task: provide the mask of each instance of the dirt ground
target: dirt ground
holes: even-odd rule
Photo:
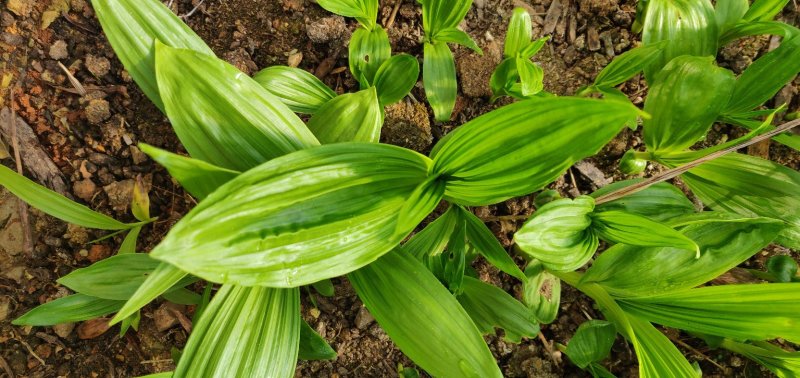
[[[112,51],[87,0],[4,0],[0,9],[0,108],[12,106],[17,114],[26,172],[55,190],[122,221],[133,220],[128,208],[133,180],[140,174],[150,188],[151,212],[160,220],[144,229],[138,245],[140,252],[150,250],[195,202],[156,164],[134,147],[140,141],[173,151],[184,152],[166,119],[136,87]],[[48,327],[13,327],[9,322],[37,305],[70,293],[54,281],[71,271],[109,256],[120,246],[119,237],[87,245],[105,233],[70,226],[31,209],[32,251],[26,248],[17,200],[0,190],[0,377],[130,377],[173,369],[171,350],[184,347],[188,334],[178,318],[193,315],[192,307],[154,303],[144,309],[140,329],[120,338],[116,327],[108,330],[94,322]],[[435,123],[419,82],[411,97],[388,109],[383,141],[427,152],[447,131],[510,100],[489,104],[489,76],[501,58],[506,25],[515,5],[526,8],[533,16],[535,36],[553,34],[552,42],[534,59],[545,69],[545,89],[560,95],[572,94],[587,83],[613,58],[636,44],[638,37],[629,31],[636,11],[634,0],[476,0],[462,26],[486,52],[483,57],[461,48],[455,49],[461,91],[451,123]],[[250,74],[270,65],[293,63],[320,76],[339,93],[355,90],[357,84],[347,71],[347,42],[356,22],[326,13],[312,0],[171,0],[165,1],[222,57]],[[332,298],[316,297],[316,309],[304,292],[303,316],[339,352],[336,361],[299,362],[296,376],[345,377],[394,376],[398,364],[413,365],[394,345],[362,305],[345,279],[335,279],[336,295]],[[507,377],[587,376],[568,362],[551,355],[538,338],[511,345],[499,335],[485,338]],[[641,146],[639,135],[626,130],[595,158],[585,160],[552,185],[567,196],[585,193],[623,177],[616,170],[618,160],[627,149]],[[422,57],[420,11],[415,0],[381,0],[380,23],[393,22],[389,32],[394,50]],[[761,368],[743,358],[707,348],[686,334],[665,330],[691,360],[699,362],[707,376],[765,376]],[[582,321],[601,317],[588,299],[566,287],[557,322],[542,327],[544,339],[565,344]],[[475,210],[507,247],[520,222],[502,218],[508,215],[527,215],[533,211],[531,195]],[[722,64],[740,72],[754,57],[768,49],[773,41],[764,36],[728,46],[721,55]],[[605,367],[621,377],[636,376],[634,352],[619,338]],[[483,278],[520,298],[521,284],[480,261],[474,266]],[[800,156],[776,143],[750,150],[798,169]],[[797,81],[780,92],[776,103],[790,102],[790,111],[798,111]],[[639,104],[646,91],[643,82],[634,80],[622,89]],[[705,143],[712,144],[737,135],[740,131],[718,126]],[[789,252],[775,246],[746,263],[759,268],[768,255]],[[6,132],[0,145],[2,163],[14,168],[13,160],[5,153],[9,138]],[[791,1],[782,19],[797,26],[798,14]],[[67,69],[86,90],[86,95],[78,94],[63,70]],[[0,115],[0,125],[11,119],[8,109]]]

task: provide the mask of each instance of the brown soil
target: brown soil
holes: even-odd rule
[[[161,220],[143,230],[138,247],[142,252],[151,249],[195,202],[156,164],[144,156],[134,145],[144,142],[173,151],[183,151],[166,118],[141,93],[116,58],[86,0],[7,0],[0,11],[0,107],[11,105],[30,128],[66,183],[67,195],[125,222],[133,219],[127,208],[133,181],[140,174],[151,189],[151,212]],[[184,347],[188,335],[175,313],[191,317],[193,309],[156,303],[145,308],[139,330],[120,338],[116,327],[101,334],[94,323],[53,327],[13,327],[9,322],[39,304],[70,293],[54,281],[71,271],[113,254],[121,241],[119,236],[91,246],[86,243],[105,233],[70,226],[31,209],[33,251],[25,251],[18,204],[6,191],[0,191],[0,377],[129,377],[173,369],[170,350]],[[638,37],[629,32],[635,12],[634,0],[475,0],[463,26],[487,53],[480,57],[462,48],[455,48],[462,91],[451,122],[433,122],[420,83],[406,102],[388,109],[383,141],[427,152],[436,141],[457,126],[510,100],[489,104],[487,81],[502,52],[502,44],[509,15],[515,6],[526,7],[533,16],[536,36],[553,34],[553,41],[535,58],[545,69],[545,89],[560,95],[571,94],[586,84],[615,56],[632,47]],[[187,21],[219,55],[246,72],[291,61],[312,72],[325,73],[324,81],[338,92],[353,91],[357,85],[347,70],[346,42],[356,23],[328,14],[310,0],[210,0],[169,0],[176,14],[184,15],[200,4]],[[340,354],[336,361],[300,362],[297,376],[393,376],[399,364],[412,365],[368,314],[345,279],[335,279],[336,295],[332,298],[315,297],[317,308],[304,293],[303,315]],[[512,377],[586,376],[579,369],[548,354],[540,340],[525,340],[516,346],[495,335],[486,337],[505,374]],[[637,133],[625,131],[597,157],[570,171],[552,186],[568,195],[589,192],[607,180],[624,178],[615,168],[625,150],[642,145]],[[669,331],[669,337],[687,342],[700,352],[683,349],[690,361],[698,361],[708,376],[763,375],[763,371],[746,359],[706,348],[686,335]],[[542,326],[545,339],[565,344],[586,317],[602,317],[589,300],[568,287],[562,295],[561,315],[554,324]],[[402,0],[390,34],[394,49],[421,57],[420,13],[416,1]],[[530,214],[533,210],[530,195],[476,210],[508,248],[520,222],[503,220],[497,216]],[[770,44],[763,37],[729,47],[722,55],[725,64],[738,71]],[[606,366],[618,376],[636,376],[636,361],[631,349],[619,339]],[[519,297],[521,284],[480,261],[474,266],[482,278]],[[799,155],[774,143],[760,153],[797,168]],[[88,91],[84,97],[76,94],[58,63],[62,63]],[[634,80],[622,89],[640,103],[645,91],[643,82]],[[708,139],[709,144],[734,136],[735,132],[719,126]],[[394,0],[383,0],[379,17],[384,25],[391,15]],[[797,110],[796,86],[791,86],[780,94]],[[0,160],[14,166],[3,153],[5,144],[0,140]],[[761,266],[767,254],[756,257],[748,265]],[[783,15],[797,24],[796,9]],[[706,361],[713,358],[725,371]],[[772,247],[770,253],[787,252]]]

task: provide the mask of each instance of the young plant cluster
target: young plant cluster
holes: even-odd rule
[[[762,105],[800,72],[800,34],[795,27],[772,20],[787,0],[719,0],[715,9],[709,0],[642,0],[635,27],[641,29],[643,44],[616,58],[578,95],[557,97],[542,91],[542,69],[530,60],[548,39],[532,40],[530,16],[519,8],[512,15],[502,60],[490,82],[495,97],[507,95],[521,100],[469,121],[440,139],[428,157],[407,149],[378,143],[386,105],[402,100],[416,84],[419,74],[418,59],[406,54],[393,55],[386,31],[377,22],[378,0],[317,0],[321,7],[359,22],[350,44],[349,67],[361,90],[339,96],[314,76],[298,68],[268,67],[251,78],[222,60],[174,14],[157,0],[92,0],[93,7],[117,55],[140,88],[167,116],[191,158],[140,143],[140,149],[165,168],[199,202],[150,253],[135,253],[136,237],[151,218],[146,194],[137,187],[132,208],[137,223],[124,224],[71,201],[0,165],[1,184],[30,204],[55,217],[85,227],[128,233],[118,254],[63,277],[58,282],[77,293],[43,304],[15,320],[15,324],[46,325],[84,320],[116,313],[111,323],[122,323],[122,332],[137,327],[140,309],[156,298],[196,305],[193,330],[172,371],[158,376],[292,377],[297,359],[331,359],[337,354],[300,316],[300,287],[310,285],[322,295],[333,295],[332,277],[345,276],[384,330],[407,356],[432,376],[498,377],[503,375],[482,337],[500,327],[512,343],[538,335],[540,326],[557,318],[562,281],[591,297],[606,319],[586,321],[562,350],[574,364],[599,377],[613,376],[602,364],[619,334],[634,347],[643,377],[690,377],[702,374],[653,323],[683,330],[704,340],[712,348],[724,348],[754,360],[783,378],[800,375],[800,355],[788,343],[800,343],[800,289],[795,261],[787,256],[772,257],[765,272],[751,271],[766,284],[705,285],[773,243],[800,250],[800,173],[777,163],[729,151],[769,137],[792,148],[800,148],[800,137],[782,132],[800,122],[794,121],[775,129],[770,123],[784,109],[762,109]],[[481,52],[474,41],[457,27],[472,4],[470,0],[422,0],[424,38],[423,85],[437,121],[449,119],[458,93],[450,42]],[[587,195],[567,199],[544,189],[575,163],[596,153],[625,127],[637,128],[640,118],[646,150],[627,152],[620,166],[626,173],[640,173],[649,162],[670,168],[664,176],[618,182]],[[536,212],[515,235],[517,250],[528,262],[522,270],[469,207],[489,205],[536,192]],[[771,33],[783,37],[781,45],[753,62],[738,77],[715,63],[718,48],[741,37]],[[522,301],[478,279],[470,264],[479,256],[524,284]],[[747,135],[716,146],[692,150],[716,122],[749,128]],[[643,72],[650,89],[642,110],[634,106],[617,86]],[[678,175],[708,211],[699,211],[683,192],[664,180]],[[410,235],[444,200],[447,210],[417,233]],[[185,288],[201,280],[208,282],[202,296]],[[403,376],[415,376],[416,370],[400,368]],[[598,255],[601,240],[610,247]],[[311,115],[306,123],[297,114]]]

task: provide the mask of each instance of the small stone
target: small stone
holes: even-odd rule
[[[88,253],[87,259],[93,263],[105,259],[111,255],[111,250],[109,246],[99,244],[95,244],[91,246],[91,247]]]
[[[131,203],[135,180],[129,179],[128,180],[118,181],[103,187],[104,190],[108,196],[110,204],[116,211],[125,211]]]
[[[110,328],[109,323],[109,319],[105,318],[98,318],[94,319],[88,320],[80,324],[77,328],[77,334],[80,339],[90,339],[95,338],[102,335]]]
[[[78,252],[79,256],[84,257],[84,258],[88,256],[89,253],[87,249],[82,249]]]
[[[310,40],[314,43],[327,43],[341,39],[347,30],[345,21],[343,17],[337,15],[335,16],[325,17],[311,21],[306,24],[306,32]]]
[[[158,331],[163,332],[171,328],[179,323],[179,318],[174,314],[180,313],[186,309],[183,306],[168,302],[164,302],[154,313],[154,322]]]
[[[7,9],[19,16],[26,17],[30,14],[32,7],[33,0],[8,0],[7,5]]]
[[[90,101],[85,110],[85,114],[87,119],[90,123],[98,125],[109,118],[111,114],[108,101],[104,99],[94,99]]]
[[[300,51],[296,53],[292,54],[288,57],[287,61],[287,65],[294,68],[298,67],[302,61],[303,57],[303,55]]]
[[[105,76],[109,72],[111,67],[110,63],[108,59],[104,57],[98,57],[90,54],[86,56],[85,63],[86,67],[92,75],[99,78]]]
[[[71,334],[75,327],[75,323],[60,323],[62,324],[57,324],[52,327],[54,332],[60,337],[65,339],[66,338]]]
[[[317,319],[320,315],[321,313],[319,309],[315,308],[311,308],[309,311],[309,313],[313,318]]]
[[[69,223],[67,225],[67,230],[64,237],[71,242],[78,245],[82,245],[88,243],[89,239],[88,231],[85,228]]]
[[[59,60],[68,58],[67,43],[63,40],[56,40],[50,47],[49,51],[49,55],[52,59]]]
[[[364,330],[375,321],[374,317],[369,312],[366,308],[362,306],[356,316],[355,321],[355,325],[357,329]]]
[[[0,322],[3,322],[8,316],[10,312],[10,298],[6,296],[2,296],[1,298],[0,296]]]
[[[97,187],[93,181],[89,179],[85,179],[74,183],[73,188],[73,193],[79,198],[87,202],[91,201],[96,191]]]
[[[133,159],[134,164],[138,165],[144,162],[148,159],[148,156],[139,149],[138,147],[134,146],[130,146],[130,150],[132,161]]]

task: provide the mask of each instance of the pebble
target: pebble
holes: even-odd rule
[[[134,164],[138,165],[144,162],[148,159],[148,156],[139,149],[138,147],[134,146],[130,146],[130,153]]]
[[[108,196],[110,205],[117,211],[125,211],[132,201],[132,195],[135,181],[132,179],[126,179],[128,180],[117,181],[103,187],[104,190]]]
[[[306,22],[306,34],[313,43],[318,43],[320,44],[338,40],[344,35],[347,29],[345,21],[343,17],[337,15],[335,16],[325,17],[311,21]]]
[[[89,239],[88,231],[85,228],[69,223],[67,225],[67,231],[64,236],[68,240],[73,243],[78,245],[82,245],[88,243]]]
[[[49,55],[52,59],[59,60],[68,58],[67,43],[63,40],[56,40],[50,47],[49,51]]]
[[[175,316],[175,312],[179,313],[185,310],[183,306],[167,302],[164,302],[154,313],[154,322],[158,331],[163,332],[173,327],[179,323],[179,319]]]
[[[374,317],[369,312],[366,307],[362,306],[359,310],[356,316],[355,321],[355,325],[357,329],[364,330],[375,321]]]
[[[105,121],[111,116],[109,104],[105,99],[92,99],[88,104],[85,110],[85,114],[87,119],[90,123],[98,125]]]
[[[90,54],[86,56],[85,63],[86,67],[92,75],[99,78],[105,76],[109,72],[111,67],[110,63],[108,59],[104,57],[98,57]]]
[[[64,339],[65,339],[71,334],[75,327],[75,323],[60,323],[62,324],[57,324],[52,327],[54,332],[60,337]]]
[[[73,193],[79,198],[87,202],[91,201],[96,191],[97,187],[93,181],[89,179],[85,179],[80,181],[75,182],[73,186]]]

